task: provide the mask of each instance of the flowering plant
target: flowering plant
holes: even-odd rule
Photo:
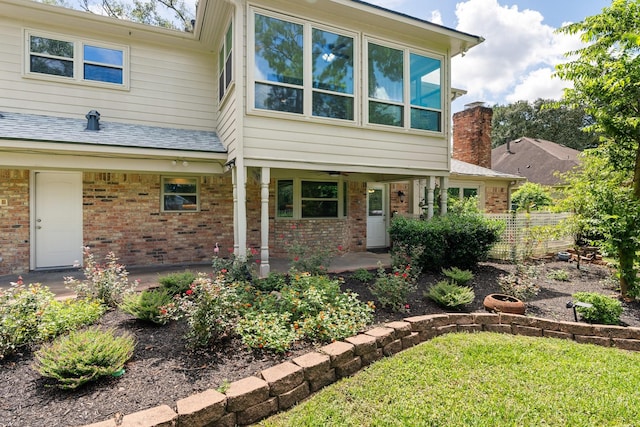
[[[214,274],[221,275],[225,283],[250,282],[254,279],[255,273],[253,258],[258,255],[258,250],[254,248],[247,248],[247,257],[244,259],[235,255],[232,248],[230,248],[230,254],[229,258],[220,258],[217,254],[213,256],[212,263]]]
[[[84,270],[85,280],[81,281],[73,277],[65,277],[64,282],[66,286],[76,292],[77,296],[81,298],[93,298],[101,300],[103,303],[111,307],[115,307],[119,304],[126,293],[133,292],[138,285],[138,281],[129,284],[128,273],[124,265],[117,263],[118,259],[113,252],[109,252],[105,258],[107,263],[101,265],[97,263],[89,247],[83,247],[84,263]]]
[[[344,251],[342,245],[337,245],[335,248],[310,245],[301,233],[298,225],[294,224],[291,227],[291,240],[285,244],[290,263],[290,269],[294,272],[307,272],[313,275],[321,275],[327,273],[331,259]]]
[[[191,347],[205,347],[220,339],[232,331],[237,315],[238,298],[235,286],[229,284],[225,282],[223,275],[219,275],[214,279],[200,272],[187,291],[181,295],[177,295],[171,303],[159,308],[161,317],[176,320],[185,318],[189,329],[185,336]]]
[[[416,289],[417,272],[408,264],[403,267],[394,267],[390,273],[387,273],[381,263],[378,263],[378,272],[376,280],[371,287],[372,294],[376,297],[379,302],[381,307],[386,307],[396,311],[407,311],[408,309],[406,302],[408,295]]]

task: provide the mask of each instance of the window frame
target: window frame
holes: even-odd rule
[[[317,178],[283,178],[276,179],[275,188],[275,220],[340,220],[348,217],[347,200],[348,194],[348,187],[345,180],[341,178],[336,178],[328,177],[327,179]],[[337,202],[336,214],[338,214],[334,217],[307,217],[302,215],[302,205],[304,200],[320,200],[317,198],[302,197],[302,182],[318,182],[335,183],[338,193],[336,198],[326,198],[326,200]],[[292,182],[293,185],[292,194],[293,203],[291,216],[280,216],[278,209],[280,201],[279,186],[279,182]]]
[[[250,7],[248,20],[247,73],[248,80],[247,97],[247,108],[251,113],[276,117],[285,117],[307,120],[353,125],[359,123],[360,111],[358,76],[360,75],[360,33],[297,17],[255,7]],[[303,39],[302,48],[303,61],[302,84],[296,85],[283,82],[276,82],[256,79],[256,63],[255,59],[256,49],[256,36],[255,32],[256,14],[302,26]],[[353,42],[353,56],[352,60],[353,76],[353,83],[352,93],[345,92],[329,91],[313,87],[313,29],[351,38]],[[303,103],[302,113],[291,112],[260,108],[256,107],[256,87],[260,84],[273,85],[302,90]],[[315,115],[313,109],[313,94],[329,95],[347,97],[353,100],[353,119],[347,119]]]
[[[445,98],[445,56],[437,53],[415,48],[410,46],[379,39],[365,34],[363,38],[363,56],[362,61],[365,66],[362,72],[363,87],[367,89],[363,97],[363,122],[366,126],[391,130],[406,131],[443,135],[445,127],[444,117],[446,103]],[[402,85],[403,83],[402,102],[390,100],[385,102],[370,96],[369,91],[369,44],[374,44],[381,47],[402,51],[403,56]],[[412,54],[440,61],[440,110],[412,104],[411,93],[411,58]],[[401,126],[397,126],[370,122],[370,102],[400,107],[402,111]],[[421,129],[412,127],[411,119],[414,108],[423,111],[432,111],[440,114],[438,130]]]
[[[34,79],[53,81],[120,90],[129,90],[130,59],[129,61],[130,50],[128,46],[70,36],[62,34],[36,30],[32,29],[24,29],[24,40],[23,77]],[[34,53],[31,52],[31,37],[38,37],[53,40],[67,42],[73,44],[73,76],[70,77],[31,71],[31,57]],[[122,83],[116,83],[98,80],[85,79],[84,74],[84,68],[85,64],[120,69],[122,70]],[[122,52],[122,66],[115,65],[87,60],[85,60],[84,51],[85,46],[103,49],[113,50]],[[46,55],[38,55],[44,57],[58,57]]]
[[[166,175],[168,176],[161,176],[160,185],[160,211],[164,213],[193,213],[200,212],[201,208],[200,185],[199,177],[189,176]],[[196,200],[196,209],[183,210],[175,209],[165,209],[165,195],[187,196],[195,196]],[[165,182],[172,179],[183,179],[189,181],[193,181],[196,187],[195,193],[185,192],[165,192]]]
[[[220,105],[225,101],[229,92],[231,92],[232,88],[235,84],[234,50],[235,37],[235,28],[233,19],[231,19],[227,25],[218,52],[218,71],[217,75],[218,79],[218,101]],[[227,46],[229,41],[231,46]]]

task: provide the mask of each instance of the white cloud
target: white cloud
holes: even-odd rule
[[[464,58],[458,57],[454,58],[452,67],[452,81],[454,87],[466,89],[469,94],[464,98],[466,102],[480,100],[492,103],[514,102],[521,99],[534,100],[540,97],[557,99],[562,95],[562,88],[568,84],[550,76],[555,65],[564,61],[564,53],[579,46],[579,38],[554,33],[555,29],[543,23],[543,17],[539,12],[527,9],[519,11],[518,6],[501,6],[497,0],[469,0],[456,5],[456,13],[458,20],[458,30],[484,37],[486,41],[470,50]]]
[[[431,19],[430,17],[429,21],[439,25],[444,25],[441,13],[439,10],[433,10],[431,14]]]

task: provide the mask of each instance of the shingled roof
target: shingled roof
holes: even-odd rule
[[[176,150],[218,153],[227,152],[216,132],[148,126],[143,125],[101,121],[99,130],[95,131],[86,130],[88,120],[80,119],[8,112],[0,112],[0,140],[4,140],[75,143],[86,145],[94,145],[165,150]]]
[[[492,169],[485,168],[480,166],[454,159],[451,159],[451,175],[468,176],[473,176],[485,178],[505,179],[520,180],[525,178],[521,176],[499,172]]]
[[[578,157],[579,151],[546,140],[523,137],[497,147],[492,150],[491,164],[493,169],[500,172],[525,177],[531,182],[549,186],[562,185],[561,179],[556,176],[556,172],[564,173],[580,165]]]

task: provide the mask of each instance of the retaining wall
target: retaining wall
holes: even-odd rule
[[[478,332],[483,331],[540,337],[558,338],[640,352],[640,328],[599,325],[571,322],[560,322],[539,318],[508,314],[478,313],[458,313],[408,317],[401,321],[391,322],[358,335],[325,346],[312,352],[261,371],[260,375],[248,377],[232,383],[224,393],[212,389],[178,400],[174,407],[163,405],[124,416],[119,425],[114,418],[84,427],[121,427],[222,426],[249,425],[278,412],[289,408],[324,387],[340,379],[354,374],[364,367],[386,356],[391,356],[403,350],[440,335],[455,332]]]

